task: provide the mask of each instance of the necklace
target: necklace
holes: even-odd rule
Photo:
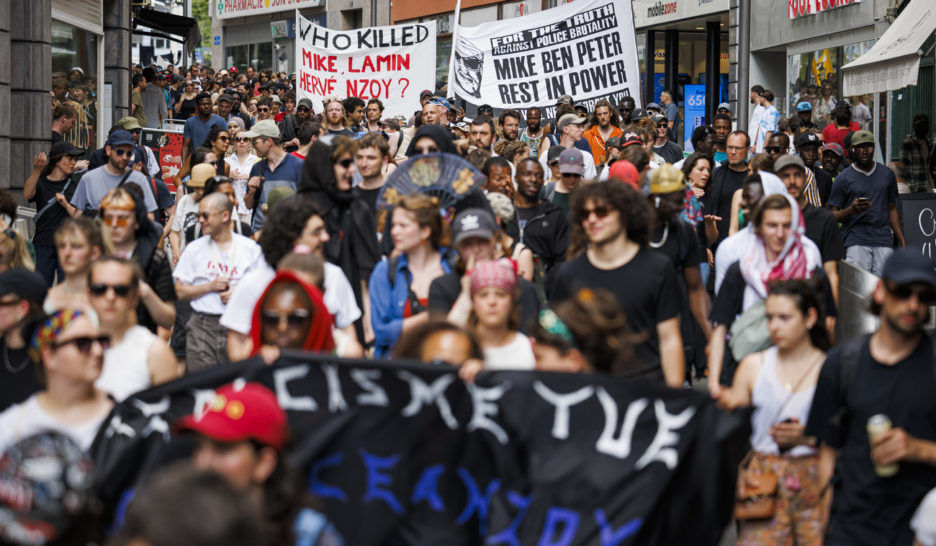
[[[668,237],[669,225],[668,223],[664,224],[664,229],[662,237],[660,241],[658,242],[649,241],[650,247],[655,248],[661,248],[666,242]]]
[[[8,352],[8,348],[5,342],[3,344],[3,352],[2,350],[4,364],[6,369],[12,374],[18,373],[24,370],[28,366],[29,360],[29,356],[25,359],[19,364],[15,366],[10,363]]]

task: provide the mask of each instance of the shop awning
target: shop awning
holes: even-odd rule
[[[142,8],[134,14],[132,23],[134,34],[151,35],[155,34],[138,30],[137,27],[145,27],[164,34],[181,37],[181,40],[166,37],[171,40],[184,42],[187,53],[200,45],[202,37],[196,19],[159,11],[149,8]]]
[[[909,85],[916,85],[918,76],[921,53],[920,49],[936,28],[936,13],[933,9],[932,0],[911,0],[909,4],[868,52],[856,60],[844,66],[843,94],[847,96],[869,94],[899,89]]]

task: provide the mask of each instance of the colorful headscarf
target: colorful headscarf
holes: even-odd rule
[[[38,364],[41,360],[41,350],[45,347],[49,346],[56,340],[63,330],[67,328],[73,321],[83,316],[88,316],[95,322],[94,318],[87,314],[87,312],[70,308],[64,308],[53,313],[39,324],[34,331],[30,345],[28,349],[28,353],[32,360]]]
[[[538,319],[539,325],[549,334],[554,335],[560,338],[573,348],[578,348],[573,335],[566,325],[552,309],[547,308],[540,311]]]
[[[517,285],[516,263],[511,260],[505,258],[498,260],[488,260],[477,263],[470,274],[470,294],[473,296],[482,289],[489,286],[494,286],[502,289],[511,294],[513,294]]]
[[[312,303],[313,308],[310,318],[309,330],[303,345],[302,350],[327,353],[333,351],[335,346],[332,334],[333,319],[324,302],[320,291],[303,280],[292,271],[284,270],[279,271],[267,287],[254,308],[251,332],[251,337],[253,344],[253,352],[251,356],[258,354],[262,345],[262,335],[261,314],[263,304],[270,292],[276,285],[286,282],[297,284],[304,290]]]
[[[783,194],[790,204],[792,215],[791,227],[786,241],[782,250],[774,262],[767,262],[765,246],[762,238],[758,235],[755,242],[749,246],[740,261],[740,269],[745,282],[764,300],[767,296],[767,284],[777,280],[800,279],[810,278],[815,268],[821,264],[821,258],[814,244],[805,237],[805,228],[801,211],[797,202],[788,194]]]

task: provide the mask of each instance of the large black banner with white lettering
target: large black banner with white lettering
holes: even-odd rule
[[[105,500],[113,506],[149,472],[173,454],[172,422],[211,401],[212,389],[240,378],[260,382],[272,389],[288,414],[294,440],[289,459],[305,471],[309,490],[317,496],[324,511],[351,544],[716,544],[733,506],[735,472],[750,430],[746,415],[721,413],[704,394],[604,376],[515,372],[483,372],[472,386],[461,383],[453,369],[415,364],[344,360],[305,355],[290,355],[271,367],[252,360],[193,375],[146,391],[118,405],[93,446]]]

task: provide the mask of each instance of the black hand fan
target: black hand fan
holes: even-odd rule
[[[453,209],[457,203],[472,194],[480,192],[485,179],[484,175],[467,161],[457,155],[445,153],[431,153],[411,157],[389,175],[378,197],[377,204],[379,210],[388,210],[393,208],[403,197],[417,193],[425,194],[438,199],[440,209],[444,210]]]

